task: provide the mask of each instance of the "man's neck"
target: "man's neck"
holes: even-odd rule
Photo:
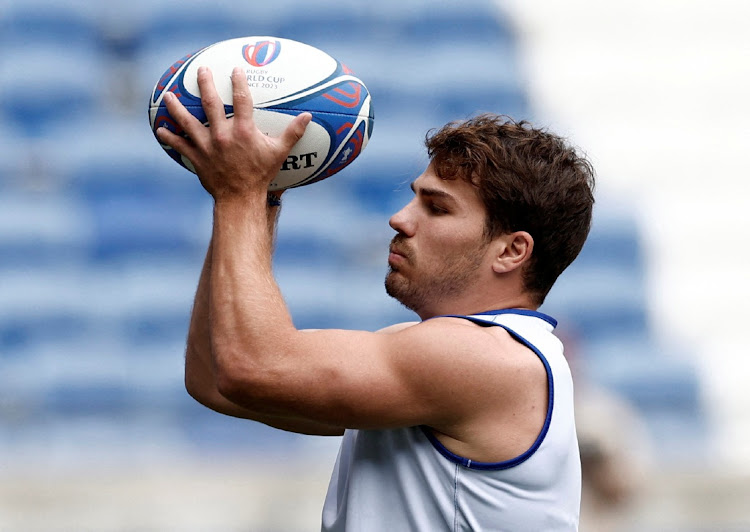
[[[489,299],[485,301],[481,300],[454,300],[447,302],[440,302],[429,308],[420,309],[416,312],[423,321],[437,316],[448,315],[470,315],[495,310],[508,309],[513,308],[531,310],[537,310],[538,306],[534,304],[529,296],[525,294],[517,294],[519,295]]]

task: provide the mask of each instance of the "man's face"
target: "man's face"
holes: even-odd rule
[[[392,240],[388,261],[390,268],[385,281],[387,293],[424,318],[430,315],[433,308],[470,290],[477,279],[477,272],[485,259],[488,242],[484,235],[485,209],[474,186],[461,179],[441,180],[430,165],[412,184],[415,196],[404,208],[392,216],[389,223],[398,233]]]

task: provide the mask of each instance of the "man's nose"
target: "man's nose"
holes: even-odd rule
[[[408,236],[413,236],[415,227],[412,215],[410,217],[410,207],[412,204],[411,202],[390,217],[389,222],[390,227],[399,233]]]

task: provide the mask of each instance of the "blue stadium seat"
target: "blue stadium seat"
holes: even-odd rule
[[[59,47],[21,46],[4,49],[4,57],[0,62],[0,116],[4,116],[17,134],[27,137],[40,137],[55,126],[64,125],[71,130],[75,129],[74,123],[92,120],[104,109],[101,100],[102,88],[115,81],[108,77],[110,72],[102,58],[94,49],[63,49]]]
[[[249,448],[254,453],[297,453],[310,441],[302,435],[279,430],[257,423],[252,423],[242,419],[219,415],[196,402],[183,391],[183,399],[179,404],[180,410],[176,412],[180,417],[174,421],[180,438],[190,445],[191,449],[203,455],[210,453],[226,456],[227,452],[246,452]]]
[[[421,124],[424,131],[420,130],[418,135],[423,136],[427,129],[440,126],[450,121],[463,119],[487,112],[506,115],[517,120],[529,119],[530,111],[527,99],[521,88],[505,86],[492,83],[480,84],[469,89],[456,90],[455,87],[438,89],[436,85],[421,88],[402,89],[398,87],[382,87],[375,83],[372,88],[368,86],[373,98],[377,128],[380,123],[397,122],[409,122],[414,125]]]
[[[92,233],[88,218],[81,205],[67,197],[40,192],[22,192],[9,190],[0,195],[0,269],[24,269],[32,267],[72,264],[79,264],[89,243]]]
[[[42,46],[51,50],[55,48],[74,49],[89,49],[96,50],[100,45],[100,28],[96,14],[97,10],[78,2],[11,0],[0,18],[0,44],[5,50],[27,46]]]
[[[244,12],[252,10],[243,5],[230,9],[224,5],[214,3],[192,2],[181,2],[178,6],[158,5],[149,10],[148,19],[143,21],[137,40],[137,50],[154,50],[165,46],[172,47],[179,45],[183,47],[186,53],[222,40],[256,34],[265,35],[270,28],[259,23],[255,26],[247,24],[252,17]],[[183,54],[173,59],[179,59]]]
[[[118,131],[118,122],[113,122],[113,132],[99,140],[84,136],[91,140],[76,148],[72,146],[54,153],[68,194],[80,202],[91,223],[92,234],[89,250],[91,260],[104,263],[143,257],[150,255],[165,257],[175,253],[190,259],[200,255],[205,247],[211,204],[210,198],[200,185],[196,177],[173,161],[162,151],[149,129],[144,111],[140,127],[133,130],[127,122],[123,124],[122,131]],[[129,135],[136,136],[135,140],[127,140]]]
[[[437,46],[427,53],[417,51],[404,57],[400,67],[400,73],[404,75],[402,79],[405,87],[413,86],[442,93],[454,92],[470,95],[473,89],[480,86],[482,90],[501,89],[507,87],[516,88],[520,87],[519,76],[515,55],[503,50],[498,51],[474,46],[470,43],[461,42]]]
[[[358,246],[365,240],[364,236],[357,239],[352,235],[366,235],[371,229],[373,222],[371,218],[359,212],[359,206],[346,194],[347,183],[336,184],[336,178],[321,182],[314,187],[303,187],[286,192],[284,201],[285,205],[283,214],[280,218],[274,260],[279,264],[304,264],[314,271],[327,271],[332,268],[340,268],[346,266],[344,260],[352,260],[358,252]],[[341,231],[344,226],[347,230]]]
[[[165,153],[157,153],[164,160],[160,163],[156,163],[150,154],[134,154],[122,153],[109,157],[105,154],[82,161],[77,168],[70,170],[63,179],[73,197],[77,197],[91,205],[102,202],[124,200],[128,199],[150,201],[181,202],[184,210],[209,206],[210,197],[201,186],[196,176],[169,159]],[[158,146],[154,140],[155,149],[161,150]]]
[[[646,292],[642,277],[631,275],[621,270],[594,265],[584,267],[574,264],[560,276],[548,295],[542,309],[562,321],[566,321],[582,335],[591,339],[631,337],[648,337],[651,333],[649,325]]]
[[[598,341],[585,347],[583,354],[587,378],[624,397],[641,413],[654,441],[659,448],[659,454],[670,460],[705,458],[706,449],[703,445],[707,434],[706,415],[703,404],[703,394],[697,369],[691,361],[688,350],[680,350],[675,346],[663,345],[647,341]]]
[[[343,10],[336,12],[310,10],[304,17],[304,23],[300,23],[300,19],[297,15],[286,19],[278,28],[278,36],[306,43],[320,48],[335,57],[335,49],[345,49],[352,45],[356,47],[364,45],[371,47],[376,43],[387,41],[389,35],[395,34],[382,21],[376,18],[360,16]]]
[[[128,24],[132,27],[131,46],[133,50],[131,59],[135,69],[136,91],[143,96],[144,105],[154,85],[169,67],[184,56],[219,41],[235,38],[256,35],[276,35],[278,31],[274,20],[275,4],[264,9],[264,5],[248,5],[236,2],[211,3],[207,2],[167,2],[141,9],[133,9],[128,18],[136,19]],[[115,14],[114,20],[119,19],[119,14]]]
[[[373,250],[379,258],[366,266],[352,268],[352,264],[345,264],[343,257],[337,267],[317,271],[306,268],[303,261],[276,265],[276,275],[296,326],[302,328],[334,328],[368,330],[375,330],[402,321],[414,321],[416,316],[388,297],[384,290],[383,283],[387,269],[387,242]]]
[[[89,381],[89,382],[69,384],[64,382],[54,385],[46,390],[42,399],[46,413],[60,417],[76,416],[121,417],[131,415],[149,400],[146,396],[129,383],[121,382],[101,382]]]
[[[645,262],[644,244],[641,238],[640,230],[637,222],[632,215],[625,215],[614,213],[610,215],[604,214],[595,216],[591,232],[575,264],[588,265],[600,265],[618,268],[636,275],[642,275],[645,267]],[[605,213],[608,207],[605,203],[600,210]]]
[[[507,27],[504,11],[498,9],[498,4],[492,0],[465,0],[459,3],[449,0],[411,0],[407,3],[400,0],[382,0],[375,4],[369,4],[367,12],[369,16],[382,17],[400,22],[404,20],[411,20],[421,17],[441,17],[445,18],[453,16],[459,19],[473,13],[481,13],[492,19],[497,19],[501,29]]]
[[[123,316],[120,321],[124,342],[128,345],[140,345],[169,342],[184,342],[188,329],[190,313],[190,308],[186,307],[181,311],[167,312],[151,312],[147,309],[134,315]],[[196,271],[196,287],[198,273]]]
[[[33,144],[21,138],[7,124],[7,120],[0,111],[0,177],[0,192],[8,192],[28,187],[29,172],[35,159],[33,155]]]
[[[409,184],[424,170],[415,163],[409,163],[399,160],[381,160],[361,168],[356,177],[350,180],[349,184],[361,208],[381,214],[384,220],[399,210],[411,200],[412,194]]]
[[[74,181],[76,174],[87,169],[99,170],[97,180],[106,181],[108,168],[122,168],[130,166],[132,170],[129,176],[123,173],[117,174],[128,181],[152,179],[152,175],[157,178],[180,180],[179,176],[190,176],[189,172],[183,170],[166,156],[151,132],[148,121],[146,101],[134,114],[124,114],[108,108],[88,117],[85,121],[59,125],[49,129],[46,134],[33,141],[36,149],[43,153],[46,165],[63,186],[77,185]],[[146,175],[142,177],[134,169],[142,169]],[[75,192],[75,187],[67,190]],[[188,177],[187,182],[193,182]]]
[[[144,47],[136,52],[133,64],[133,90],[141,97],[143,117],[147,117],[148,106],[152,92],[156,84],[173,64],[187,55],[202,49],[208,43],[199,39],[195,39],[188,42],[182,41],[168,41],[161,45]]]
[[[487,87],[483,86],[462,92],[455,92],[445,91],[436,98],[436,115],[444,122],[470,117],[478,114],[487,112],[506,115],[516,120],[528,119],[530,112],[527,97],[520,87],[498,86]]]
[[[40,313],[32,316],[20,315],[5,318],[0,323],[0,352],[6,356],[23,349],[36,343],[52,340],[57,341],[73,338],[83,338],[90,332],[88,319],[80,315],[65,313],[44,314]]]
[[[695,368],[685,359],[674,359],[668,356],[652,352],[650,357],[637,358],[633,357],[621,361],[617,366],[617,372],[611,371],[605,376],[599,375],[602,380],[628,397],[644,411],[668,411],[691,415],[696,415],[701,411],[699,383]],[[608,357],[608,366],[613,365],[612,357]]]
[[[90,381],[126,379],[135,387],[144,381],[157,390],[180,381],[188,317],[200,267],[200,260],[189,262],[174,257],[167,261],[151,257],[141,263],[105,269],[91,265],[64,273],[57,269],[28,268],[23,274],[3,272],[3,296],[0,300],[0,386],[9,378],[15,389],[36,395],[46,388],[73,381],[84,386]],[[28,373],[28,367],[39,368],[37,372]],[[21,277],[25,284],[14,283]]]
[[[90,259],[95,262],[112,263],[128,260],[142,261],[159,257],[170,258],[181,257],[187,260],[197,260],[204,252],[206,241],[202,241],[196,236],[205,232],[196,226],[196,214],[181,201],[164,198],[148,201],[141,198],[122,198],[99,202],[90,205],[89,210],[92,217],[95,232],[90,250]]]
[[[494,2],[470,5],[461,4],[459,9],[430,9],[415,16],[406,21],[400,32],[403,43],[412,43],[416,46],[427,47],[439,44],[453,43],[466,40],[476,43],[475,49],[487,48],[497,50],[506,47],[514,49],[515,37],[512,29],[499,10]]]
[[[590,235],[579,256],[560,277],[550,293],[544,306],[549,313],[569,321],[579,334],[591,341],[606,339],[617,341],[624,338],[633,340],[649,338],[652,332],[649,324],[643,244],[636,221],[631,213],[622,212],[604,199],[599,203]]]

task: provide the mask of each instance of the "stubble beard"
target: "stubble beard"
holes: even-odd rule
[[[412,277],[408,277],[396,269],[390,267],[385,279],[385,288],[388,295],[399,301],[402,305],[420,315],[423,311],[445,301],[463,294],[476,280],[476,273],[481,264],[483,255],[480,248],[446,260],[440,269],[432,273],[421,272],[416,268],[412,258],[408,257]]]

